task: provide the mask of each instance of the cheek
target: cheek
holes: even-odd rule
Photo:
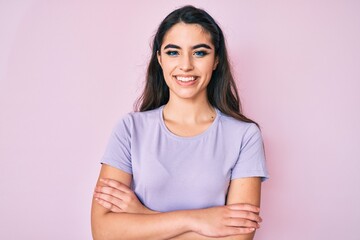
[[[174,64],[171,64],[171,62],[168,62],[164,63],[164,61],[162,66],[163,74],[165,81],[168,86],[172,81],[172,75],[174,68]]]
[[[214,61],[210,60],[208,61],[206,61],[199,63],[198,68],[202,70],[200,71],[204,74],[208,74],[206,75],[210,74],[211,75],[213,71],[214,63]]]
[[[171,74],[176,66],[176,64],[172,61],[168,61],[162,64],[164,65],[162,65],[163,73],[166,75],[164,76]]]

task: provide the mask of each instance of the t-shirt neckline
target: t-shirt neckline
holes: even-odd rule
[[[159,107],[159,114],[161,125],[162,128],[165,133],[171,137],[180,140],[193,140],[201,138],[205,136],[211,132],[216,126],[217,125],[221,114],[220,110],[215,107],[214,108],[216,112],[216,115],[214,120],[208,128],[202,132],[194,136],[190,136],[188,137],[184,136],[180,136],[173,133],[168,129],[164,121],[163,116],[163,109],[165,105],[161,105],[163,106]]]

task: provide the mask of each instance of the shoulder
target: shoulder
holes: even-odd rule
[[[160,113],[161,107],[158,108],[141,112],[133,112],[129,113],[130,117],[135,121],[139,121],[150,120],[158,119]]]
[[[160,108],[155,109],[142,112],[129,112],[121,116],[119,120],[117,121],[115,129],[124,129],[124,128],[130,131],[132,131],[135,127],[139,127],[148,125],[152,122],[158,121],[160,112]]]
[[[252,123],[241,121],[230,116],[225,114],[225,113],[220,112],[220,116],[219,120],[221,126],[225,131],[235,135],[241,135],[245,137],[246,136],[250,137],[254,135],[254,134],[261,135],[261,133],[259,127],[254,123]]]

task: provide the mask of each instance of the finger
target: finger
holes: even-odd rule
[[[227,226],[249,228],[260,228],[260,225],[256,222],[245,219],[237,218],[229,218],[231,219],[227,219],[225,223],[226,225]]]
[[[101,193],[94,193],[94,197],[100,199],[104,200],[118,207],[119,208],[121,208],[122,203],[121,199],[119,199],[110,195]]]
[[[110,187],[102,186],[98,186],[95,188],[95,192],[99,193],[103,193],[113,196],[117,198],[122,199],[126,198],[126,193],[123,192],[117,189]]]
[[[255,231],[255,228],[250,228],[234,227],[227,227],[225,232],[227,236],[239,235],[248,234],[249,234]]]
[[[127,193],[128,192],[132,190],[126,185],[118,181],[112,179],[100,178],[99,181],[107,185],[117,189],[119,190]]]
[[[113,212],[120,213],[118,212],[122,212],[122,210],[116,206],[104,200],[99,198],[95,198],[96,202],[97,202],[102,206],[107,209]]]
[[[237,210],[235,211],[231,211],[229,215],[230,218],[239,218],[251,220],[251,221],[262,222],[262,218],[257,214],[249,211],[241,211]]]
[[[121,212],[124,212],[127,207],[127,206],[126,202],[121,199],[119,199],[110,195],[102,193],[94,193],[94,197],[105,201],[112,204],[121,210]]]
[[[229,208],[233,210],[242,210],[254,212],[258,213],[260,210],[260,208],[256,206],[249,204],[239,203],[237,204],[233,204],[227,205],[228,207]]]
[[[103,193],[94,193],[94,197],[97,198],[104,200],[119,207],[120,208],[121,208],[121,204],[122,200],[115,197],[111,195]]]

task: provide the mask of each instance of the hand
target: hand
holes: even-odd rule
[[[139,200],[134,192],[127,186],[115,180],[109,179],[100,179],[100,182],[105,186],[96,186],[94,194],[95,200],[101,205],[111,211],[117,213],[123,212],[128,213],[138,213],[147,214],[151,213],[151,210],[147,209]]]
[[[223,237],[235,235],[246,234],[251,233],[261,226],[259,224],[262,220],[258,214],[260,209],[258,207],[248,204],[233,204],[224,206],[208,208],[195,211],[194,219],[195,221],[191,223],[194,229],[193,230],[199,234],[209,237]]]

